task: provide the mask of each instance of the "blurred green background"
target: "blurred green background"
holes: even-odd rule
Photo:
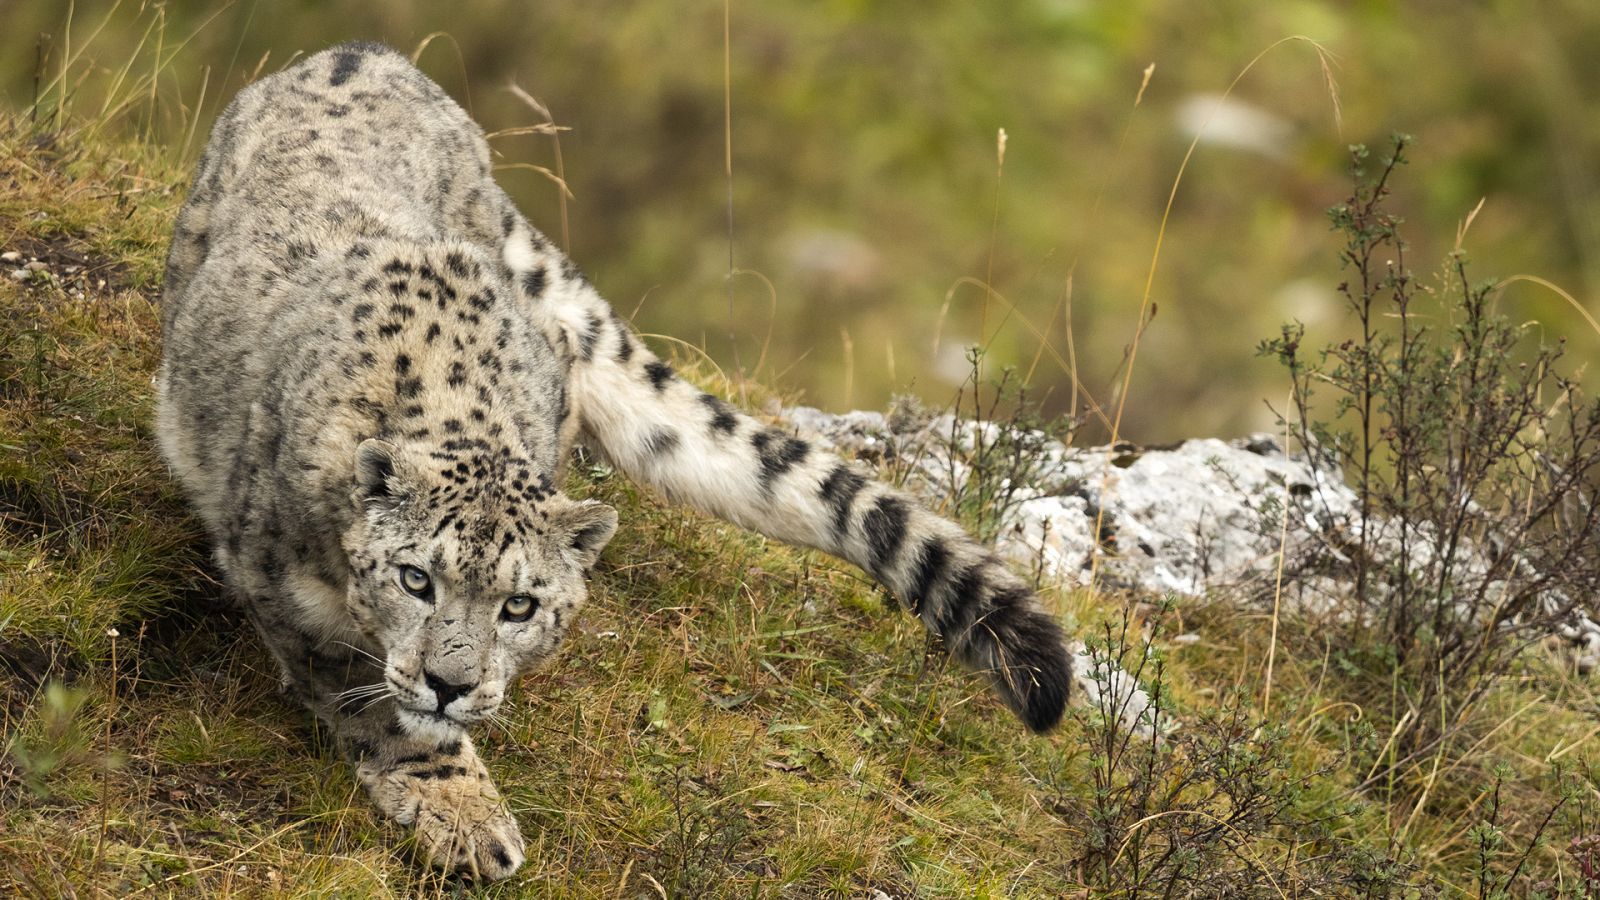
[[[93,114],[130,61],[129,79],[159,71],[151,97],[128,106],[117,125],[197,155],[208,123],[246,79],[342,39],[381,39],[409,53],[433,32],[419,63],[493,132],[541,120],[507,88],[514,82],[545,103],[560,126],[560,165],[573,194],[565,212],[567,248],[606,296],[643,329],[701,344],[729,374],[740,371],[825,408],[882,407],[899,391],[942,405],[968,373],[963,347],[988,340],[991,364],[1032,369],[1033,392],[1059,413],[1071,403],[1071,361],[1087,393],[1108,406],[1136,323],[1165,202],[1189,143],[1217,97],[1255,56],[1286,35],[1310,35],[1330,51],[1342,118],[1314,47],[1293,41],[1264,55],[1211,120],[1179,188],[1151,290],[1159,311],[1139,348],[1122,431],[1144,443],[1268,428],[1288,382],[1253,349],[1286,318],[1306,321],[1315,340],[1344,332],[1336,251],[1323,211],[1346,194],[1345,146],[1408,131],[1418,144],[1397,185],[1415,269],[1430,274],[1479,199],[1486,201],[1467,238],[1477,278],[1533,272],[1565,287],[1592,310],[1600,260],[1600,5],[1593,2],[1179,2],[770,0],[729,5],[734,267],[729,301],[723,3],[147,2],[6,1],[0,8],[0,103],[23,112],[67,60],[72,109]],[[1555,294],[1525,283],[1507,289],[1501,307],[1548,338],[1567,335],[1574,364],[1596,357],[1600,338]],[[530,168],[505,168],[498,177],[545,232],[562,239],[562,213],[553,181]],[[548,135],[496,137],[501,163],[558,167]],[[997,131],[1008,134],[1003,168],[997,165]],[[1071,348],[1064,314],[1070,272]],[[1144,70],[1156,66],[1136,108]]]

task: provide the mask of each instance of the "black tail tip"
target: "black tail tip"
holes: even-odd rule
[[[1051,731],[1060,723],[1070,697],[1071,661],[1063,657],[1059,662],[1059,668],[1039,668],[1028,671],[1013,671],[1013,680],[1031,679],[1031,683],[1019,685],[1020,689],[1013,691],[1014,696],[1007,698],[1009,704],[1030,730],[1042,734]]]
[[[980,612],[971,625],[958,631],[955,638],[946,637],[959,659],[976,671],[989,673],[997,694],[1028,728],[1037,733],[1048,732],[1060,723],[1069,699],[1073,680],[1073,658],[1060,624],[1038,604],[1035,593],[996,563],[989,576],[992,580],[985,589],[956,591],[967,603]],[[976,580],[964,577],[963,582]]]
[[[1072,659],[1059,628],[1054,621],[1039,615],[1030,642],[1012,644],[1004,650],[1003,663],[994,670],[996,689],[1002,698],[1031,731],[1045,734],[1059,725],[1070,697],[1073,678]]]

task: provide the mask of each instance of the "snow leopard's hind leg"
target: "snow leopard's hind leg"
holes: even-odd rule
[[[1041,606],[1030,586],[959,526],[931,512],[911,496],[874,478],[871,473],[782,430],[765,426],[720,399],[678,378],[544,238],[516,217],[502,256],[553,345],[568,357],[571,421],[564,425],[629,477],[679,501],[785,542],[823,550],[860,566],[892,591],[966,665],[989,676],[1002,699],[1032,729],[1045,732],[1059,722],[1072,682],[1072,658],[1059,625]]]

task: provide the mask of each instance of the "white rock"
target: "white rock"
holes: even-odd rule
[[[1148,594],[1196,597],[1221,589],[1248,597],[1272,598],[1277,590],[1280,548],[1289,574],[1282,599],[1321,614],[1352,615],[1347,560],[1336,549],[1359,536],[1358,497],[1337,472],[1286,455],[1274,436],[1263,434],[1232,441],[1198,438],[1170,448],[1144,450],[1128,445],[1082,449],[1066,447],[1040,433],[998,432],[998,425],[937,417],[930,421],[858,412],[835,415],[801,407],[783,411],[790,423],[825,446],[846,450],[874,461],[896,459],[912,473],[908,486],[938,500],[948,496],[970,477],[966,464],[948,451],[952,445],[968,450],[1003,438],[1031,450],[1029,466],[998,533],[997,549],[1004,557],[1072,585],[1095,584]],[[1581,672],[1600,668],[1600,623],[1592,607],[1570,615],[1554,637],[1573,648]],[[1488,548],[1470,545],[1460,550],[1453,568],[1458,581],[1479,583],[1490,573]],[[1412,526],[1407,556],[1420,572],[1431,563],[1441,539],[1427,527]],[[1366,543],[1379,558],[1399,559],[1400,525],[1379,520]],[[1547,610],[1571,608],[1568,597],[1552,591],[1541,599]],[[1316,571],[1294,575],[1298,565]],[[1100,691],[1122,689],[1105,683]]]

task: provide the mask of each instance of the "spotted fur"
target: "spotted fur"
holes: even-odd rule
[[[220,566],[295,691],[330,727],[380,811],[417,829],[420,846],[437,865],[493,880],[522,865],[524,842],[464,731],[496,710],[517,675],[551,656],[584,600],[584,577],[615,529],[616,513],[599,503],[571,501],[556,488],[572,445],[579,441],[662,494],[788,542],[821,549],[857,563],[894,592],[963,662],[983,673],[1030,727],[1044,731],[1060,718],[1071,674],[1061,632],[1024,582],[960,529],[864,471],[687,383],[645,345],[563,256],[520,215],[490,177],[489,152],[479,129],[441,90],[396,53],[375,44],[342,44],[242,90],[216,124],[173,235],[162,302],[166,352],[159,380],[158,432],[164,454],[209,530]]]

